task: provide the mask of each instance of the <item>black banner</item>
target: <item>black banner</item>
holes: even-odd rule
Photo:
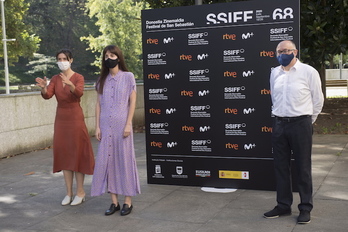
[[[289,0],[265,0],[171,8],[147,10],[142,12],[143,47],[144,61],[144,79],[148,183],[157,184],[168,184],[213,187],[221,187],[274,190],[273,163],[271,151],[271,107],[269,77],[271,69],[278,65],[276,58],[275,47],[281,40],[292,40],[299,45],[299,1]]]

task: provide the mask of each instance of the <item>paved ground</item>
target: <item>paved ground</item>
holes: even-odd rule
[[[241,189],[231,193],[210,193],[204,192],[198,187],[154,185],[147,184],[146,172],[145,137],[141,132],[135,135],[135,142],[137,162],[141,179],[142,194],[133,198],[134,210],[130,215],[122,217],[117,213],[107,217],[102,214],[110,205],[109,196],[93,197],[88,196],[86,202],[78,206],[61,206],[60,203],[65,194],[64,183],[62,174],[52,174],[52,149],[31,152],[6,159],[0,160],[0,232],[62,231],[101,232],[107,231],[126,232],[206,232],[210,231],[223,232],[295,232],[299,231],[328,232],[339,232],[348,231],[348,135],[314,135],[313,167],[314,189],[314,208],[312,212],[312,222],[307,225],[299,225],[295,223],[298,213],[297,205],[299,200],[298,194],[294,193],[293,215],[276,219],[266,219],[262,217],[263,213],[275,207],[275,192],[267,191],[245,190]],[[87,176],[86,181],[86,192],[90,192],[91,176]],[[91,138],[94,150],[98,150],[95,138]]]

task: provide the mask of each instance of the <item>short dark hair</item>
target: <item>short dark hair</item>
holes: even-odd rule
[[[56,59],[58,59],[58,55],[62,53],[65,54],[68,60],[71,60],[73,57],[71,50],[67,49],[63,49],[59,50],[56,54]]]

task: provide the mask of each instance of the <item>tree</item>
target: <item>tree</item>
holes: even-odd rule
[[[24,18],[27,13],[29,5],[22,0],[5,0],[4,3],[5,18],[6,30],[6,35],[7,39],[16,39],[16,41],[10,42],[7,43],[9,64],[10,63],[18,61],[19,56],[26,57],[31,57],[35,51],[37,51],[40,40],[36,35],[32,34],[31,28],[24,24]],[[0,57],[3,57],[3,48],[1,45],[0,52]],[[2,34],[2,27],[0,30]],[[0,21],[1,23],[1,17]]]
[[[98,28],[95,24],[95,18],[89,18],[85,6],[87,0],[27,0],[30,4],[29,14],[26,18],[27,24],[32,26],[35,29],[35,33],[39,35],[42,40],[40,46],[39,53],[45,56],[51,56],[55,57],[57,51],[63,48],[67,48],[71,50],[74,56],[73,69],[82,74],[87,79],[95,79],[96,68],[95,68],[89,64],[94,61],[94,55],[89,51],[87,51],[88,46],[80,40],[80,36],[85,36],[89,34],[94,35],[98,35]],[[48,69],[48,76],[54,75],[57,69]]]
[[[81,38],[89,44],[89,48],[95,53],[97,53],[94,65],[100,67],[100,55],[104,47],[111,44],[118,46],[123,52],[129,70],[133,72],[136,78],[142,78],[142,62],[141,29],[141,10],[146,9],[147,8],[147,4],[141,1],[129,0],[116,1],[104,0],[89,0],[86,4],[89,10],[89,15],[91,18],[96,17],[97,19],[96,25],[99,26],[100,36],[95,37],[91,35]]]
[[[322,85],[324,94],[326,95],[325,61],[331,62],[336,54],[345,53],[347,52],[348,44],[348,0],[301,0],[301,59],[314,67],[318,70],[322,79]]]

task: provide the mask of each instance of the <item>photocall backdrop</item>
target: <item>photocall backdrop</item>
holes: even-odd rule
[[[158,9],[142,10],[142,17],[146,135],[147,169],[148,183],[231,188],[274,190],[275,185],[271,147],[271,135],[272,129],[269,78],[272,67],[278,66],[275,48],[281,40],[292,40],[299,45],[299,1],[289,0],[264,0]]]

